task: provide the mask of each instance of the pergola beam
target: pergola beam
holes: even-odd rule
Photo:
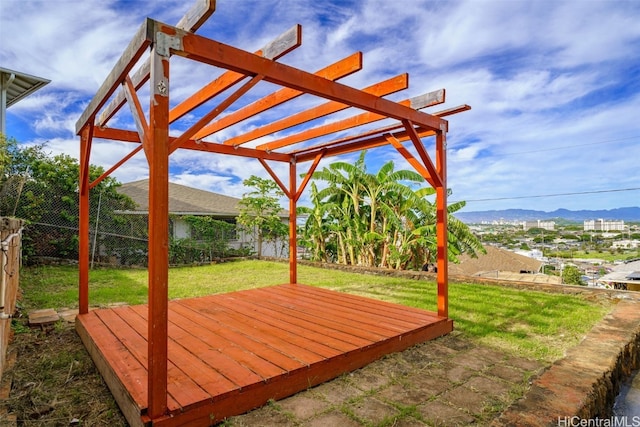
[[[302,132],[285,137],[275,141],[259,145],[255,148],[271,150],[284,147],[323,136],[382,120],[387,118],[385,116],[369,112],[365,112],[354,116],[327,124],[308,129]],[[400,104],[407,105],[416,110],[444,103],[445,99],[445,90],[442,89],[413,98],[399,101]]]
[[[123,91],[133,117],[140,140],[144,146],[146,142],[146,134],[148,127],[143,110],[138,98],[131,79],[127,76],[123,85]]]
[[[399,120],[408,119],[421,126],[435,130],[446,129],[446,122],[436,117],[359,90],[346,85],[331,81],[294,67],[272,61],[231,46],[165,25],[161,26],[161,31],[181,39],[181,48],[173,50],[175,54],[212,65],[235,71],[247,75],[263,74],[266,81],[283,86],[335,101],[348,104],[354,107],[380,114]]]
[[[97,113],[107,100],[115,91],[137,62],[150,45],[155,36],[153,32],[155,25],[155,21],[147,18],[139,28],[128,46],[93,98],[76,123],[76,133],[79,134],[89,121],[93,121]]]
[[[435,180],[439,177],[433,175],[430,170],[418,161],[402,144],[397,138],[390,134],[384,135],[386,139],[407,161],[434,189],[441,183],[440,179]]]
[[[195,32],[215,11],[215,0],[197,0],[195,3],[179,21],[176,27],[187,31]],[[125,95],[121,90],[104,110],[97,121],[97,126],[104,126],[113,115],[121,108],[125,101]],[[150,72],[150,61],[148,57],[134,74],[132,78],[133,85],[136,90],[149,80]]]
[[[262,151],[248,148],[225,146],[221,144],[190,139],[180,144],[180,149],[208,152],[231,155],[250,158],[262,158],[266,160],[270,160],[284,162],[289,162],[293,156],[288,154]],[[140,143],[140,136],[134,131],[111,128],[95,128],[94,133],[94,138],[113,140],[132,143]],[[176,137],[169,136],[168,140],[172,144],[176,139]]]
[[[205,127],[196,135],[196,138],[204,138],[226,128],[263,112],[267,110],[303,95],[303,92],[287,88],[284,88],[274,92],[248,105],[225,116]],[[316,75],[332,80],[336,80],[347,76],[362,69],[362,54],[358,52],[347,57],[316,72]]]
[[[229,139],[224,142],[225,145],[230,145],[237,146],[267,135],[286,129],[350,108],[351,107],[347,104],[334,101],[330,101],[323,104],[273,122],[244,134]],[[408,74],[403,74],[375,84],[363,89],[364,92],[378,96],[386,95],[408,88]],[[267,143],[255,147],[261,149],[270,150],[278,147],[273,144]]]
[[[170,153],[176,150],[184,142],[190,139],[212,120],[223,112],[244,95],[264,78],[262,75],[257,75],[252,78],[237,90],[229,96],[216,107],[210,111],[201,118],[178,138],[171,143],[170,149]]]
[[[225,71],[222,75],[212,81],[172,109],[170,111],[170,122],[174,122],[211,99],[237,83],[246,77],[246,74],[230,71]],[[259,50],[254,54],[269,59],[276,60],[295,49],[301,45],[302,30],[300,25],[295,25]],[[196,138],[203,138],[200,135]]]
[[[331,157],[365,149],[374,148],[388,144],[388,142],[384,134],[390,133],[401,142],[408,140],[410,138],[403,124],[398,124],[373,130],[356,135],[332,141],[290,152],[299,162],[301,162],[313,160],[318,152],[325,151],[325,157]],[[469,110],[471,107],[467,105],[463,105],[434,113],[435,116],[442,117]],[[435,135],[434,130],[417,127],[416,130],[420,139]],[[405,129],[403,132],[399,129]]]

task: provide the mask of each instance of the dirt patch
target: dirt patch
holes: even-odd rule
[[[17,351],[17,359],[13,368],[6,374],[11,381],[9,397],[4,403],[10,413],[16,416],[18,426],[110,426],[114,427],[127,425],[125,420],[71,324],[62,321],[45,328],[31,329],[27,327],[25,322],[19,319],[13,328],[18,332],[11,346],[13,351]],[[0,425],[5,425],[1,419]]]

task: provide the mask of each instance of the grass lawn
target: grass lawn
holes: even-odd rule
[[[640,251],[627,250],[621,253],[612,253],[609,251],[605,251],[601,252],[597,251],[574,251],[569,254],[576,259],[601,259],[607,262],[613,262],[617,260],[623,260],[634,259],[640,256]]]
[[[549,363],[562,357],[567,349],[577,344],[581,339],[611,308],[609,302],[594,302],[578,296],[519,290],[496,286],[451,283],[449,287],[450,317],[454,320],[455,329],[471,339],[518,356],[532,358]],[[279,284],[288,283],[288,264],[263,261],[239,261],[207,266],[172,268],[169,273],[169,294],[171,299],[192,297]],[[367,275],[315,268],[301,265],[298,272],[298,282],[389,301],[405,305],[436,311],[436,285],[432,282]],[[65,308],[77,307],[77,267],[50,267],[24,268],[21,274],[21,286],[24,295],[20,305],[26,311],[39,308]],[[90,272],[90,305],[95,306],[119,302],[134,304],[147,303],[147,280],[146,269],[97,269]]]

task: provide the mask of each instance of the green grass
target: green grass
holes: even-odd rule
[[[505,287],[452,282],[449,286],[450,317],[454,320],[455,329],[466,336],[483,344],[517,355],[550,362],[562,357],[566,349],[576,345],[588,330],[610,310],[610,303],[597,303],[578,296],[519,290]],[[288,265],[284,263],[257,261],[241,261],[207,266],[172,268],[169,272],[169,298],[193,297],[278,284],[288,283]],[[358,274],[299,265],[298,282],[436,311],[436,285],[432,282]],[[21,305],[23,309],[77,307],[77,267],[35,267],[22,269],[21,284],[24,295]],[[90,304],[95,307],[118,302],[133,304],[145,303],[147,299],[147,270],[97,269],[90,272]]]
[[[599,252],[601,251],[573,251],[571,254],[572,257],[578,259],[601,259],[607,262],[613,262],[617,260],[623,260],[632,259],[640,257],[640,251],[631,251],[627,250],[622,253],[613,253],[613,254],[609,251]]]

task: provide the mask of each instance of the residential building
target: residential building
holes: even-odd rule
[[[611,248],[616,249],[620,248],[621,249],[628,249],[639,248],[640,246],[640,240],[626,239],[625,240],[621,240],[612,242],[611,247]]]
[[[175,239],[198,238],[197,234],[183,217],[190,216],[207,216],[236,225],[236,219],[240,212],[238,205],[240,199],[173,183],[169,183],[170,237]],[[134,210],[122,213],[148,216],[149,197],[148,193],[149,179],[122,184],[117,191],[128,196],[135,202],[136,206]],[[253,252],[257,253],[257,245],[255,233],[245,233],[239,229],[230,237],[229,246],[235,249],[248,246],[253,248]],[[285,248],[287,241],[278,241],[276,242],[263,242],[262,256],[281,257],[289,256]],[[280,214],[282,221],[288,224],[288,213],[285,209]]]
[[[533,221],[526,221],[522,223],[523,227],[524,230],[528,230],[532,228],[539,228],[551,231],[555,230],[555,222],[553,221],[541,220],[535,220]]]
[[[598,219],[596,220],[584,220],[584,231],[624,231],[625,229],[624,220],[612,220]]]

